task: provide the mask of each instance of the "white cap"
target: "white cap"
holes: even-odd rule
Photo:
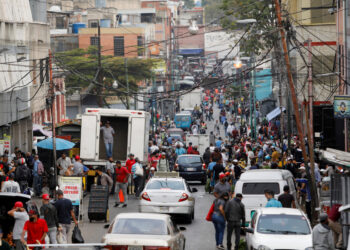
[[[151,171],[156,169],[153,167],[150,168]]]
[[[236,159],[234,159],[233,162],[237,163],[239,161]]]
[[[305,170],[305,168],[306,167],[302,166],[298,169],[303,170]]]

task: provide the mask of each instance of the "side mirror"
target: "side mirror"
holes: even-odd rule
[[[179,229],[181,231],[185,231],[186,229],[186,227],[180,226]]]
[[[106,229],[108,229],[110,226],[110,224],[105,224],[104,227]]]
[[[196,188],[191,188],[191,192],[193,193],[198,192],[198,189]]]
[[[252,228],[246,228],[243,230],[247,233],[255,234],[254,233],[254,229]]]

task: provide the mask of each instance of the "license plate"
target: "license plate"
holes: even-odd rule
[[[187,168],[187,171],[196,171],[196,168]]]
[[[128,250],[143,250],[143,246],[128,246]]]
[[[169,208],[167,207],[160,207],[160,212],[168,212],[169,210]]]

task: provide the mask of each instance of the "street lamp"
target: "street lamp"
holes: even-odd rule
[[[258,21],[255,19],[244,19],[240,20],[236,20],[236,23],[241,24],[250,24],[255,23]]]

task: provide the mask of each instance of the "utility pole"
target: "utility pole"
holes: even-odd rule
[[[52,126],[52,133],[53,153],[53,160],[56,185],[57,185],[58,182],[57,181],[58,179],[56,161],[57,156],[56,151],[56,139],[55,124],[56,120],[55,118],[56,114],[55,109],[55,87],[53,82],[52,63],[52,54],[50,49],[49,51],[49,78],[51,105]]]
[[[97,93],[98,91],[98,105],[99,107],[103,107],[103,98],[102,94],[103,90],[103,77],[101,59],[101,33],[100,22],[98,22],[98,63],[97,76],[97,80],[100,85],[98,88]]]
[[[127,90],[127,94],[126,98],[127,102],[127,107],[125,108],[130,109],[129,94],[129,88],[128,73],[127,59],[125,56],[124,60],[125,64],[125,75]]]
[[[310,39],[308,39],[308,83],[308,93],[309,111],[309,115],[306,119],[308,118],[310,122],[310,142],[312,146],[312,148],[314,147],[314,143],[313,124],[313,86],[312,67],[312,40]]]
[[[312,219],[315,223],[316,215],[316,210],[315,212],[317,195],[316,190],[316,185],[315,180],[314,171],[310,171],[308,164],[308,158],[305,145],[303,142],[304,139],[302,127],[299,111],[298,102],[295,90],[294,85],[289,58],[286,40],[286,36],[282,22],[281,12],[279,0],[275,0],[275,6],[277,19],[278,29],[279,27],[282,43],[284,53],[284,57],[286,65],[287,70],[289,87],[294,109],[295,118],[298,132],[298,136],[301,143],[300,144],[302,150],[302,154],[304,159],[304,163],[307,170],[308,180],[310,188],[311,194],[311,207]]]

